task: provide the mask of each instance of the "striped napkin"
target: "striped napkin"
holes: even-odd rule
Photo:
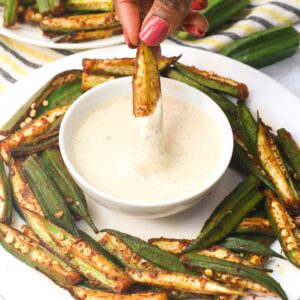
[[[243,36],[275,26],[295,24],[300,21],[300,0],[279,0],[275,1],[267,0],[250,0],[251,4],[246,13],[246,17],[243,13],[243,19],[232,24],[216,34],[208,37],[191,41],[185,41],[173,38],[171,39],[175,42],[186,46],[204,49],[212,51],[216,51],[235,40]],[[30,45],[16,41],[0,35],[0,93],[4,91],[15,82],[41,66],[57,59],[74,53],[72,51],[62,50],[48,49]]]
[[[173,41],[179,44],[191,47],[198,48],[215,52],[222,49],[227,45],[240,38],[251,34],[260,31],[276,26],[287,25],[291,25],[300,22],[300,0],[279,0],[275,1],[269,0],[250,0],[250,6],[247,10],[246,14],[243,13],[242,19],[227,26],[215,34],[204,38],[189,41],[187,40],[181,40],[177,38],[172,38]]]

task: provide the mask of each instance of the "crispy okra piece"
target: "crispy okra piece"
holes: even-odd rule
[[[12,197],[11,186],[8,178],[6,173],[4,163],[0,156],[0,223],[10,224],[11,223],[12,215]]]
[[[289,261],[296,266],[300,268],[300,258],[299,237],[297,237],[296,226],[293,220],[284,206],[277,198],[273,192],[269,190],[264,190],[265,200],[265,207],[274,230],[284,252]]]
[[[228,236],[243,219],[263,198],[263,196],[257,188],[258,179],[251,175],[245,179],[218,205],[204,225],[202,230],[198,236],[189,247],[184,250],[184,252],[199,249],[204,249],[218,242]]]
[[[185,76],[211,89],[225,93],[235,97],[241,100],[245,100],[249,94],[247,86],[243,83],[238,82],[228,78],[222,77],[218,75],[213,72],[204,71],[197,68],[181,64],[182,63],[174,62],[174,68]]]
[[[81,89],[82,91],[86,91],[94,87],[107,81],[112,80],[116,78],[115,76],[106,75],[102,75],[86,73],[84,72],[82,75],[82,80]]]
[[[292,166],[293,169],[296,174],[298,180],[300,180],[300,149],[296,142],[293,138],[290,132],[283,128],[282,128],[278,130],[277,131],[277,139],[279,143],[279,145],[285,155]]]
[[[246,278],[263,286],[270,291],[275,293],[283,299],[288,299],[284,291],[281,287],[279,283],[275,281],[272,277],[268,275],[264,272],[260,270],[232,262],[230,262],[220,259],[204,256],[199,255],[195,253],[189,253],[182,256],[181,259],[183,263],[192,268],[201,269],[208,269],[214,272],[227,274],[240,277]]]
[[[23,262],[37,270],[43,273],[51,279],[56,282],[60,284],[74,285],[80,282],[82,279],[81,275],[69,266],[58,257],[51,253],[44,247],[35,241],[24,235],[19,231],[9,226],[0,223],[0,242],[3,247],[10,253]]]
[[[167,252],[178,255],[182,253],[184,249],[185,249],[191,244],[193,240],[183,239],[178,239],[159,237],[161,238],[152,238],[148,240],[148,243],[161,249]]]
[[[14,26],[17,20],[19,3],[19,0],[5,0],[4,8],[3,25],[5,27],[9,27],[7,28]]]
[[[12,159],[11,158],[9,166],[9,177],[12,189],[13,198],[14,204],[18,212],[22,215],[23,208],[33,211],[42,216],[44,216],[42,209],[37,199],[34,195],[28,184],[21,176],[19,171],[20,165],[20,161]]]
[[[265,218],[259,217],[253,217],[249,218],[246,218],[242,220],[242,221],[237,227],[234,232],[236,234],[254,233],[255,234],[262,234],[270,236],[274,236],[274,232],[269,220]]]
[[[103,59],[89,59],[87,58],[82,60],[83,69],[85,73],[92,73],[105,75],[122,76],[132,76],[134,72],[134,67],[136,59],[134,58],[125,58]],[[158,60],[158,68],[160,72],[161,72],[168,68],[172,64],[180,58],[178,57],[164,57],[164,56]]]
[[[42,14],[41,14],[37,11],[36,7],[32,6],[28,6],[30,7],[25,8],[24,15],[23,19],[25,23],[30,23],[37,24],[35,23],[39,24],[39,23],[42,19],[43,18]]]
[[[85,196],[80,188],[76,183],[70,174],[64,163],[63,159],[58,148],[48,148],[41,153],[40,158],[45,170],[49,176],[55,183],[68,206],[70,210],[78,215],[87,222],[88,225],[92,228],[95,233],[99,233],[99,232],[92,219],[89,213],[87,203]]]
[[[11,150],[31,141],[37,136],[41,134],[47,130],[51,125],[53,123],[68,110],[68,106],[62,106],[64,107],[59,107],[51,110],[45,113],[38,118],[33,120],[22,129],[18,130],[0,141],[0,147],[1,155],[4,161],[8,163],[10,152]]]
[[[195,294],[222,295],[232,295],[249,296],[252,294],[230,287],[226,287],[205,277],[197,275],[191,275],[180,273],[161,270],[156,271],[135,269],[131,268],[127,268],[126,271],[129,275],[135,282],[149,285],[154,286],[161,288],[178,290],[186,292]]]
[[[74,12],[78,13],[89,12],[97,11],[110,12],[114,11],[114,5],[113,0],[66,0],[65,3],[65,8],[67,12]]]
[[[108,28],[119,26],[120,23],[118,21],[115,12],[110,12],[106,13],[88,14],[66,16],[58,17],[44,17],[40,23],[40,26],[42,30],[68,33],[74,31],[92,30]]]
[[[52,179],[48,176],[46,171],[37,155],[30,155],[25,161],[21,163],[19,171],[20,171],[21,175],[28,183],[30,187],[38,201],[46,217],[59,226],[63,227],[74,235],[78,235],[78,231],[76,225],[70,212],[61,194]]]
[[[121,26],[118,26],[111,28],[94,30],[90,31],[81,31],[71,32],[59,39],[54,42],[58,43],[77,43],[81,42],[88,41],[103,39],[109,38],[114,36],[122,34],[123,31]]]
[[[132,282],[130,278],[115,264],[95,248],[80,237],[76,237],[65,230],[48,221],[48,220],[30,211],[26,210],[24,214],[27,222],[30,227],[46,247],[55,253],[56,253],[70,264],[75,269],[88,279],[90,283],[96,287],[104,288],[118,293],[122,293],[131,286]]]
[[[0,130],[0,134],[4,135],[8,135],[16,130],[24,127],[26,123],[25,120],[29,121],[30,119],[37,118],[39,115],[37,111],[41,106],[49,107],[49,97],[53,97],[52,93],[58,89],[59,89],[59,94],[57,91],[55,99],[59,100],[59,106],[64,106],[64,97],[70,98],[70,95],[62,88],[65,84],[81,79],[82,70],[68,70],[58,74],[54,77],[37,91],[21,108],[2,126]]]
[[[130,294],[124,294],[122,295],[114,294],[98,290],[94,290],[88,289],[82,287],[74,286],[64,286],[70,293],[75,299],[80,300],[167,300],[168,298],[166,292],[146,292]]]
[[[182,74],[176,70],[172,69],[168,71],[167,76],[169,78],[180,81],[189,85],[199,90],[210,97],[224,112],[236,117],[237,113],[236,105],[222,95],[212,90],[197,82]]]
[[[284,204],[286,208],[290,211],[292,215],[298,215],[300,211],[300,198],[298,193],[288,173],[278,148],[269,130],[260,118],[258,122],[257,147],[257,153],[261,163],[264,169],[272,181],[275,187],[280,198]]]
[[[156,59],[150,48],[144,43],[140,42],[138,47],[137,52],[133,76],[133,113],[135,117],[146,117],[152,114],[155,110],[156,104],[160,98],[161,94],[161,90],[159,73],[157,64]]]
[[[11,151],[11,155],[13,158],[17,158],[22,157],[33,154],[36,154],[41,152],[48,148],[54,147],[59,145],[59,141],[58,136],[55,136],[51,137],[47,140],[39,142],[34,144],[21,146],[16,148]]]
[[[25,236],[29,238],[37,243],[40,243],[40,241],[37,236],[31,229],[28,225],[24,224],[23,224],[20,229],[20,230],[24,236]]]

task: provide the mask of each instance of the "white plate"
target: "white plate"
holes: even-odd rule
[[[48,37],[43,36],[42,30],[36,25],[24,24],[17,23],[13,28],[7,28],[3,27],[3,7],[0,10],[0,34],[4,34],[3,35],[18,41],[42,47],[57,49],[80,50],[92,49],[97,48],[111,46],[121,44],[125,42],[123,35],[119,35],[104,39],[97,40],[78,43],[56,43]]]
[[[197,66],[207,70],[213,70],[218,73],[245,82],[249,87],[251,95],[248,102],[253,113],[259,110],[260,114],[264,121],[275,129],[285,127],[293,133],[299,143],[300,141],[299,115],[300,107],[300,101],[288,91],[273,80],[258,71],[240,63],[216,54],[198,50],[171,45],[163,45],[162,50],[163,54],[168,56],[182,54],[181,62]],[[207,217],[216,206],[236,185],[240,178],[237,173],[229,169],[215,189],[209,197],[187,211],[170,217],[153,220],[144,220],[113,213],[103,208],[90,199],[89,204],[90,210],[96,223],[101,228],[113,228],[136,235],[144,239],[161,236],[183,238],[194,238],[198,233]],[[47,278],[16,259],[0,247],[0,295],[7,300],[15,300],[28,299],[35,300],[72,299],[65,291],[56,286]],[[60,71],[72,68],[81,68],[81,58],[87,57],[111,58],[115,57],[134,56],[136,51],[129,50],[126,46],[118,46],[99,50],[92,50],[67,57],[46,66],[32,73],[26,78],[17,83],[0,98],[0,124],[6,121],[15,110],[24,102],[43,84]],[[300,280],[300,271],[288,262],[272,258],[270,265],[274,270],[273,277],[279,281],[291,300],[300,300],[299,284]],[[14,225],[19,225],[22,220],[14,214]],[[279,244],[275,243],[273,249],[280,252]],[[80,227],[91,233],[83,223]],[[267,297],[263,299],[272,299]]]

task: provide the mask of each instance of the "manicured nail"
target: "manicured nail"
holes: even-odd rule
[[[181,29],[184,31],[189,33],[194,36],[198,37],[202,37],[206,34],[205,33],[197,28],[197,26],[193,25],[183,25],[182,24]]]
[[[123,32],[125,40],[126,43],[129,48],[134,49],[135,47],[134,46],[130,41],[126,32],[125,31],[124,29]]]
[[[203,4],[203,2],[199,2],[195,0],[193,1],[192,1],[190,9],[194,11],[197,11],[202,10],[206,8],[206,5]]]
[[[157,45],[163,40],[167,33],[169,29],[169,24],[164,20],[158,17],[154,16],[147,21],[147,22],[143,29],[140,33],[139,35],[140,39],[148,45],[151,46],[155,46]]]

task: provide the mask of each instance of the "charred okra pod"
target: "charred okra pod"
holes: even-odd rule
[[[181,257],[182,262],[191,268],[202,269],[209,269],[215,272],[227,274],[240,277],[246,278],[263,286],[269,290],[275,293],[283,299],[288,299],[284,291],[281,287],[279,283],[274,280],[273,278],[262,271],[242,265],[230,262],[215,258],[203,256],[194,253],[190,253]]]
[[[83,12],[89,12],[98,11],[109,12],[114,11],[114,5],[113,0],[65,0],[65,5],[66,11],[70,12],[74,12],[78,13]]]
[[[58,257],[50,252],[45,248],[35,241],[24,235],[19,231],[9,226],[0,223],[0,242],[3,247],[10,253],[23,262],[37,270],[43,273],[50,278],[56,282],[60,284],[74,285],[80,282],[82,279],[81,275],[70,267]]]
[[[70,210],[77,214],[85,220],[94,231],[95,233],[99,232],[92,220],[89,214],[86,200],[84,195],[82,191],[71,176],[65,165],[60,153],[59,149],[55,148],[49,148],[44,150],[40,157],[45,169],[50,178],[54,181],[60,192],[64,198]]]
[[[208,88],[228,94],[237,98],[243,100],[247,98],[249,94],[247,86],[243,83],[238,82],[231,79],[219,76],[215,73],[202,70],[198,69],[198,68],[185,65],[175,62],[174,65],[175,69],[185,76]]]
[[[235,228],[252,209],[263,199],[263,195],[259,191],[257,187],[258,181],[253,175],[249,176],[237,186],[225,200],[220,203],[209,218],[205,223],[203,228],[199,235],[188,248],[183,251],[186,252],[197,249],[203,249],[218,242],[224,238],[235,229]]]
[[[9,136],[4,139],[0,141],[0,147],[1,155],[4,161],[8,163],[10,153],[13,149],[26,143],[30,142],[37,136],[41,134],[47,130],[52,124],[68,110],[68,106],[63,106],[52,110],[45,113],[38,118],[32,121],[26,126],[22,129],[18,130]]]
[[[86,242],[80,238],[71,234],[40,216],[27,210],[24,213],[27,223],[47,248],[56,253],[70,264],[75,269],[88,279],[96,287],[100,287],[119,293],[123,292],[133,283],[124,272],[116,265],[93,247],[91,243]]]
[[[114,27],[119,25],[119,23],[114,12],[108,12],[110,13],[89,14],[79,15],[75,15],[60,17],[49,18],[47,17],[42,19],[40,26],[42,30],[68,33],[74,31],[92,30],[108,28]]]
[[[72,32],[66,35],[60,39],[56,40],[56,43],[76,43],[101,39],[109,38],[116,35],[122,34],[123,31],[121,26],[116,26],[116,27],[105,29],[101,29],[89,31],[80,31]]]
[[[84,72],[82,75],[82,82],[81,87],[82,91],[86,91],[94,87],[107,81],[115,79],[116,77],[108,75],[102,75],[86,73]]]
[[[4,11],[3,22],[3,26],[6,27],[10,27],[14,26],[17,20],[18,12],[19,0],[5,0]]]
[[[294,171],[298,180],[300,180],[300,149],[296,142],[293,138],[290,132],[289,132],[283,128],[282,128],[277,131],[277,138],[280,147],[290,163],[291,164]]]
[[[180,81],[189,85],[199,90],[210,97],[211,99],[215,101],[224,112],[234,116],[237,114],[236,105],[229,100],[223,96],[193,80],[187,77],[179,72],[175,70],[170,70],[167,75],[168,78],[174,79]]]
[[[242,220],[242,221],[237,227],[234,232],[236,234],[247,234],[251,233],[256,234],[262,234],[270,236],[274,236],[274,232],[269,220],[265,218],[257,217],[252,217],[250,218],[246,218]]]
[[[299,238],[296,233],[296,226],[285,207],[281,203],[273,192],[269,190],[264,191],[265,199],[265,207],[274,230],[284,252],[289,261],[296,266],[300,268],[300,257]]]
[[[152,238],[148,240],[148,243],[159,248],[164,251],[177,255],[182,253],[184,249],[186,249],[193,241],[194,240],[180,239],[166,238],[162,237],[160,238]]]
[[[288,173],[278,148],[269,130],[262,121],[263,120],[259,119],[258,125],[257,144],[256,142],[258,156],[262,165],[264,169],[271,179],[273,183],[276,188],[277,192],[287,209],[294,215],[298,215],[300,211],[300,200],[299,195]]]
[[[12,189],[13,197],[14,204],[19,214],[23,217],[23,213],[22,212],[24,208],[35,212],[43,216],[44,214],[40,205],[38,201],[32,192],[28,184],[21,176],[18,169],[20,168],[20,161],[15,161],[17,160],[11,159],[9,167],[9,176]]]
[[[46,217],[47,217],[53,222],[64,228],[73,234],[78,235],[78,231],[74,222],[73,218],[66,205],[62,196],[58,190],[54,182],[48,176],[41,163],[39,158],[35,154],[27,158],[22,164],[21,162],[20,170],[22,177],[26,179],[35,196],[38,200]]]
[[[12,196],[10,183],[5,171],[4,163],[0,157],[0,223],[4,223],[9,224],[11,223],[12,213]]]

